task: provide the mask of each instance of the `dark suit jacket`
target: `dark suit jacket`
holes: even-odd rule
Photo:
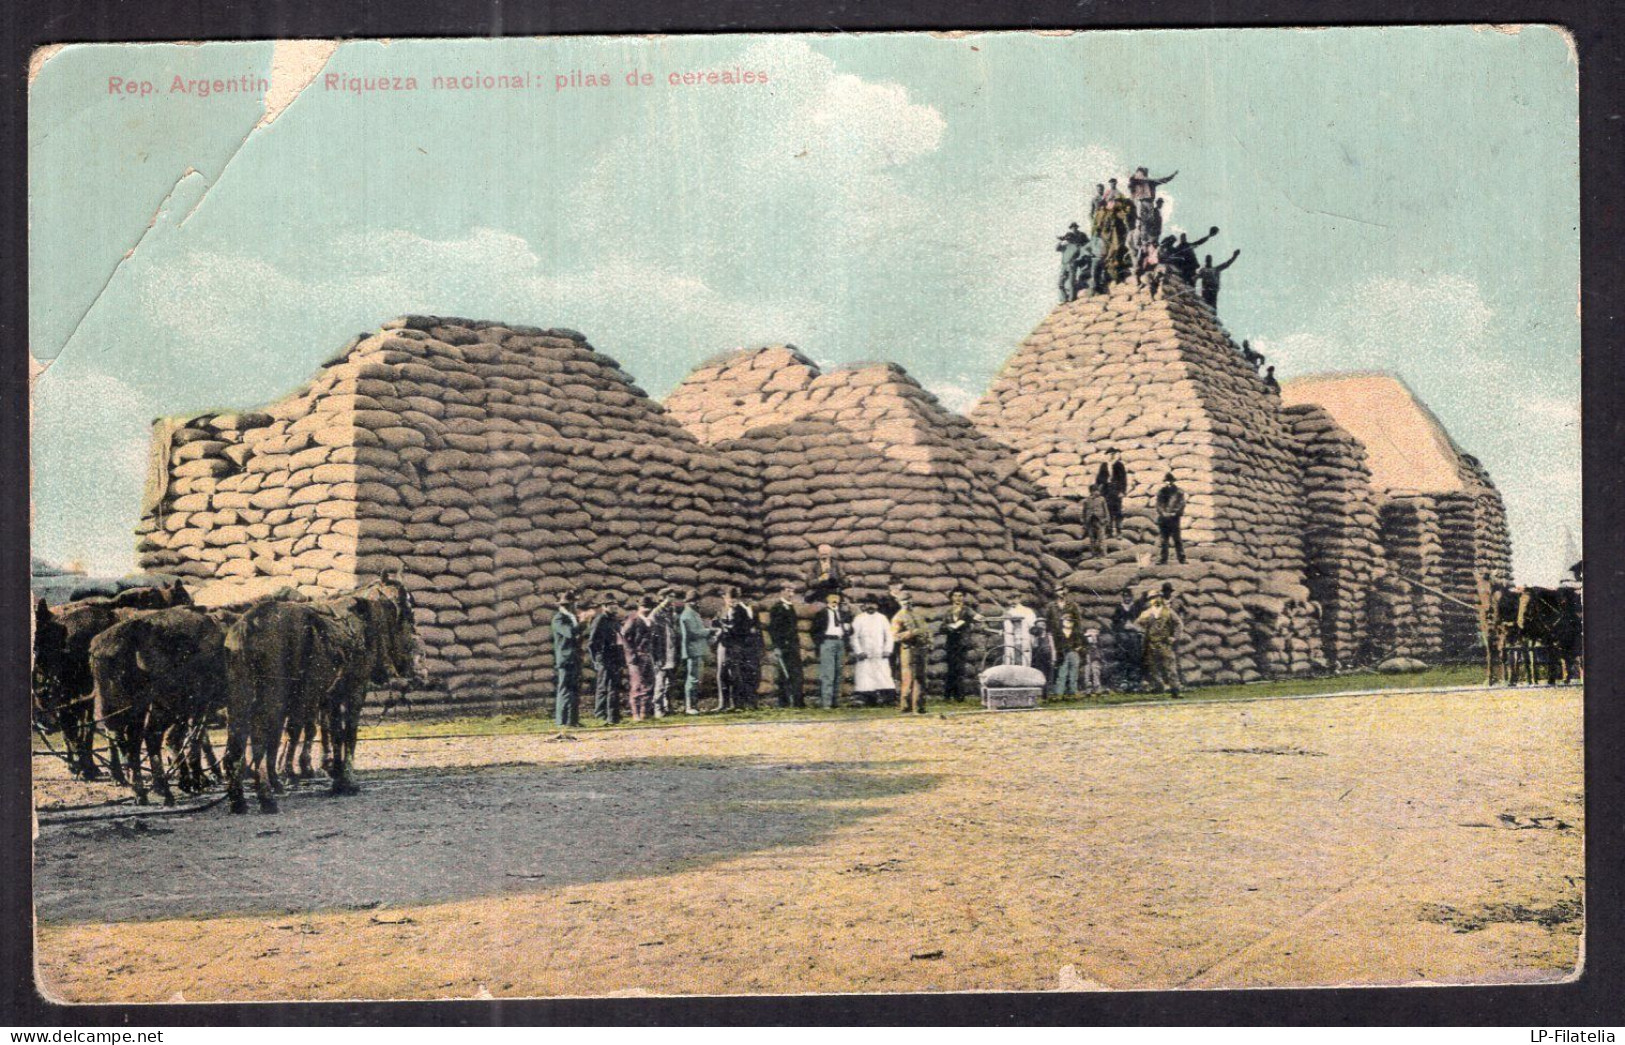
[[[613,612],[602,612],[594,618],[588,637],[588,652],[595,662],[607,660],[620,655],[619,632],[621,621],[618,615]]]
[[[818,611],[813,618],[810,628],[810,634],[815,648],[827,638],[827,634],[830,624],[829,620],[830,610],[827,606]],[[852,616],[843,608],[837,611],[839,618],[839,623],[843,641],[850,639],[852,627]]]
[[[555,662],[560,664],[579,657],[580,633],[580,622],[578,616],[561,609],[555,611],[551,621],[551,632],[554,646]]]
[[[730,614],[719,622],[718,643],[726,649],[730,658],[740,657],[759,660],[763,647],[761,630],[758,626],[754,610],[741,604],[735,604]]]
[[[943,616],[941,630],[947,651],[954,655],[960,655],[968,648],[974,637],[974,611],[967,605],[956,611],[950,607]]]
[[[767,632],[771,643],[777,648],[793,652],[799,648],[798,628],[799,620],[795,607],[779,601],[773,604],[769,614]]]
[[[651,654],[656,667],[664,667],[669,653],[673,663],[681,660],[683,656],[679,639],[676,612],[669,605],[654,613],[652,619]]]

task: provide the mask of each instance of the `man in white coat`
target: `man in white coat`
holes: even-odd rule
[[[860,604],[860,612],[853,622],[851,644],[854,663],[854,694],[857,701],[864,706],[877,706],[893,703],[897,697],[897,690],[891,674],[890,659],[894,644],[891,623],[886,616],[878,612],[874,599],[865,599]]]

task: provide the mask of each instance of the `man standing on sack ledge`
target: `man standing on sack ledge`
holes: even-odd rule
[[[1165,565],[1168,561],[1170,542],[1176,551],[1178,560],[1182,564],[1187,561],[1182,539],[1182,518],[1187,502],[1186,495],[1177,484],[1174,474],[1170,471],[1164,475],[1164,484],[1157,492],[1155,504],[1160,541],[1160,562]]]
[[[826,543],[817,545],[817,560],[809,570],[805,580],[806,597],[810,601],[823,601],[829,594],[843,592],[845,581],[844,570],[835,559],[832,546]]]

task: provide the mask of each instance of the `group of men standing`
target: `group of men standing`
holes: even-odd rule
[[[1081,507],[1082,522],[1091,553],[1097,555],[1104,554],[1107,538],[1122,536],[1123,505],[1131,484],[1129,474],[1118,450],[1113,449],[1099,468]],[[1186,562],[1182,523],[1188,499],[1172,472],[1166,472],[1154,498],[1154,507],[1159,537],[1161,562],[1167,564],[1171,549],[1180,563]]]
[[[1191,241],[1186,234],[1163,236],[1163,201],[1156,189],[1175,178],[1177,171],[1163,178],[1150,178],[1146,167],[1138,167],[1128,180],[1127,193],[1120,192],[1117,178],[1098,185],[1090,206],[1090,227],[1086,233],[1075,221],[1059,238],[1055,249],[1061,253],[1060,297],[1063,304],[1090,293],[1103,293],[1109,285],[1133,277],[1138,285],[1146,285],[1153,297],[1158,296],[1168,274],[1178,276],[1186,285],[1199,289],[1203,300],[1215,311],[1223,274],[1241,254],[1239,248],[1224,262],[1216,265],[1211,254],[1198,261],[1197,249],[1220,232],[1216,225],[1201,239]]]
[[[852,703],[869,707],[893,704],[904,713],[924,713],[930,660],[939,631],[944,652],[943,700],[964,702],[979,631],[1001,636],[1003,662],[1040,667],[1053,696],[1076,696],[1152,676],[1178,695],[1177,664],[1167,667],[1178,632],[1177,615],[1164,602],[1136,602],[1131,619],[1114,617],[1109,649],[1097,628],[1086,628],[1076,605],[1061,588],[1043,615],[1016,600],[1001,614],[986,617],[972,609],[963,590],[952,591],[947,608],[934,621],[921,612],[901,584],[890,584],[886,595],[860,597],[852,608],[845,597],[845,572],[825,544],[801,585],[786,584],[764,614],[735,586],[722,591],[722,613],[708,621],[698,609],[696,591],[671,589],[625,603],[606,593],[592,610],[581,609],[577,590],[563,594],[551,621],[556,678],[555,719],[559,726],[579,726],[583,659],[594,667],[594,714],[606,725],[676,714],[676,692],[682,690],[682,714],[698,714],[707,659],[716,655],[717,711],[758,708],[765,659],[772,662],[779,707],[807,707],[800,598],[823,603],[806,627],[818,667],[817,701],[822,708],[841,705],[846,663],[850,659]]]
[[[619,722],[625,709],[635,721],[671,714],[673,690],[679,677],[684,680],[683,705],[687,714],[697,714],[701,668],[724,628],[735,623],[737,604],[727,601],[721,628],[714,628],[697,612],[697,592],[668,589],[657,598],[642,597],[627,607],[624,617],[615,596],[606,593],[592,612],[579,607],[580,592],[573,590],[562,595],[551,622],[556,682],[555,719],[558,725],[579,726],[583,648],[595,671],[594,713],[608,725]],[[749,660],[742,643],[730,666],[740,685],[750,673]],[[752,692],[760,675],[760,661],[757,657]]]
[[[1046,692],[1052,697],[1068,697],[1112,691],[1164,691],[1180,697],[1181,683],[1177,646],[1183,631],[1182,620],[1176,609],[1172,583],[1164,583],[1161,588],[1138,596],[1126,587],[1111,617],[1109,633],[1085,625],[1079,606],[1061,586],[1040,613],[1016,599],[996,618],[977,618],[990,621],[1002,634],[1003,662],[1035,668],[1044,675]]]

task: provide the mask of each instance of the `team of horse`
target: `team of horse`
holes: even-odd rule
[[[183,586],[135,589],[111,599],[89,599],[52,609],[42,599],[36,607],[34,693],[36,721],[44,732],[61,731],[69,769],[86,780],[102,776],[95,749],[98,732],[108,737],[107,769],[117,783],[132,787],[138,803],[148,803],[149,785],[167,805],[175,802],[171,779],[184,791],[196,792],[223,778],[233,813],[246,812],[243,775],[251,776],[261,812],[276,812],[286,778],[314,776],[310,750],[319,737],[335,795],[357,791],[352,767],[362,706],[370,689],[421,684],[409,591],[391,574],[337,597],[313,599],[289,589],[240,606],[204,608],[193,605]],[[227,734],[224,760],[216,759],[209,733],[223,718]]]
[[[1534,684],[1544,668],[1545,681],[1551,685],[1584,679],[1583,604],[1581,592],[1574,588],[1511,587],[1498,585],[1480,591],[1480,623],[1486,655],[1486,684]]]

